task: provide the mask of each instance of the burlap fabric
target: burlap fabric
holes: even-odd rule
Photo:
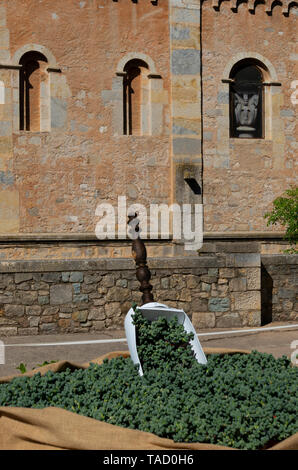
[[[186,449],[193,450],[236,450],[226,447],[200,443],[189,444],[185,443],[176,443],[169,439],[162,438],[150,433],[124,428],[79,415],[59,408],[51,407],[43,409],[35,409],[12,407],[0,407],[0,450],[172,450]],[[64,361],[37,368],[22,375],[31,376],[38,372],[43,374],[50,370],[57,372],[62,371],[68,367],[72,369],[87,368],[89,363],[78,364]],[[298,432],[296,434],[266,450],[298,450]],[[219,353],[224,354],[247,353],[251,351],[240,350],[205,348],[205,354]],[[100,364],[104,359],[121,356],[128,357],[129,353],[125,351],[116,351],[102,356],[91,361]],[[0,383],[9,382],[14,376],[0,378]]]

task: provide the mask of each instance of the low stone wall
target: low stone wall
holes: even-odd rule
[[[298,255],[262,255],[262,303],[264,314],[269,321],[298,321]]]
[[[13,261],[1,261],[0,266],[0,336],[106,331],[110,329],[123,329],[125,316],[134,301],[140,305],[141,295],[135,272],[135,265],[132,259],[102,259],[97,260]],[[261,296],[260,292],[261,274],[261,261],[259,253],[230,253],[222,256],[202,256],[195,258],[148,258],[148,265],[151,270],[154,300],[183,310],[188,314],[196,328],[259,326],[261,322]]]

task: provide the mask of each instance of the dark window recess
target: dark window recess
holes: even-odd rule
[[[201,188],[196,179],[194,178],[184,178],[185,181],[189,186],[193,192],[195,194],[200,195],[201,193]]]
[[[42,54],[38,52],[32,51],[33,52],[28,52],[23,55],[20,61],[21,68],[20,71],[19,95],[20,111],[20,130],[36,131],[40,131],[40,109],[41,77],[41,72],[43,64],[46,65],[47,61],[46,57]]]
[[[257,66],[244,64],[236,66],[232,70],[230,77],[234,80],[230,85],[230,136],[238,138],[263,138],[263,77],[261,71]]]
[[[141,107],[143,103],[143,71],[148,69],[148,65],[143,61],[138,59],[134,59],[129,61],[124,68],[124,72],[126,72],[123,82],[123,133],[126,135],[141,135],[141,129],[142,127],[141,122],[142,118],[141,113]]]

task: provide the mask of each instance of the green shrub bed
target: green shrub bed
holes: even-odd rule
[[[178,323],[177,317],[168,320],[163,316],[154,321],[150,321],[143,316],[140,310],[136,309],[135,313],[132,317],[136,330],[136,342],[138,355],[144,372],[157,368],[166,364],[172,366],[176,366],[178,362],[184,367],[190,367],[195,360],[195,356],[190,344],[190,340],[194,337],[193,333],[187,333],[184,329],[183,325]]]
[[[130,358],[118,357],[104,361],[101,365],[91,363],[88,368],[55,372],[49,371],[42,376],[39,371],[31,377],[18,375],[8,383],[0,384],[0,406],[9,406],[39,408],[54,406],[115,425],[153,433],[161,437],[172,439],[176,442],[203,442],[243,449],[264,449],[298,432],[297,412],[298,406],[298,368],[294,367],[286,356],[276,359],[272,355],[255,351],[250,354],[207,354],[208,363],[204,365],[197,363],[188,344],[190,339],[176,322],[166,322],[160,319],[146,326],[143,318],[137,313],[134,318],[138,341],[143,347],[148,340],[148,348],[139,348],[144,374],[141,378]]]

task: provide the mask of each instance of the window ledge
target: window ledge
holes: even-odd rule
[[[12,132],[14,133],[12,134],[17,135],[24,135],[28,136],[33,135],[42,135],[49,134],[52,132],[50,131],[32,131],[20,130],[16,130]]]
[[[251,141],[252,142],[273,142],[273,140],[272,139],[260,138],[245,138],[229,137],[230,141],[234,141],[237,142],[242,141],[246,142],[246,143]]]

